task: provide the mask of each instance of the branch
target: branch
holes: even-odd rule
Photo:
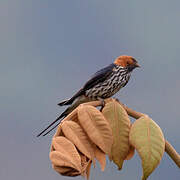
[[[165,146],[165,150],[166,152],[176,164],[180,169],[180,156],[169,142],[166,140]]]

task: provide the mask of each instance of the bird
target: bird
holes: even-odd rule
[[[46,128],[41,132],[37,135],[37,137],[41,136],[44,133],[43,137],[47,134],[56,127],[57,127],[59,123],[47,132],[46,133],[44,132],[46,131],[54,124],[59,120],[66,117],[76,106],[86,101],[90,101],[99,100],[104,104],[104,99],[111,97],[115,94],[128,83],[129,80],[132,72],[135,68],[140,67],[140,66],[135,58],[131,56],[125,55],[121,55],[115,59],[113,63],[98,71],[86,82],[82,88],[80,88],[78,92],[74,94],[71,98],[62,101],[57,105],[62,106],[69,105],[69,107],[54,121]]]

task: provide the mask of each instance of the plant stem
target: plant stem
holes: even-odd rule
[[[176,164],[180,169],[180,156],[169,142],[166,140],[165,145],[165,150],[166,152]]]

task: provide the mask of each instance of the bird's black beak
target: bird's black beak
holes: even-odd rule
[[[130,72],[136,68],[141,66],[136,62],[136,63],[126,66],[128,67],[128,71]]]
[[[136,67],[140,68],[141,66],[137,63],[136,62],[135,67]]]

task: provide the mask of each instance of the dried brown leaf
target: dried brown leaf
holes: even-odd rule
[[[57,129],[56,132],[53,137],[54,138],[58,136],[64,136],[64,133],[63,135],[61,124],[60,124]],[[52,143],[51,141],[50,151],[54,151],[55,150],[52,144]]]
[[[75,122],[71,121],[66,121],[62,123],[62,130],[66,138],[67,137],[81,152],[82,153],[90,159],[94,160],[94,151],[92,146],[92,142],[91,141],[85,132],[80,125]]]
[[[64,135],[62,131],[62,127],[61,126],[63,122],[68,121],[72,121],[77,122],[78,120],[77,113],[77,109],[74,110],[64,119],[62,121],[57,128],[57,129],[53,137],[61,136],[65,136]],[[54,150],[51,142],[50,152],[51,151],[53,151]]]
[[[102,151],[108,154],[111,150],[112,142],[113,142],[112,135],[112,131],[109,125],[109,124],[100,111],[95,108],[95,107],[87,105],[80,105],[78,108],[78,117],[80,124],[83,128],[92,142],[96,144]]]
[[[81,164],[81,160],[80,156],[77,151],[77,150],[73,144],[67,139],[65,137],[59,136],[61,137],[57,137],[53,138],[52,145],[54,149],[54,151],[50,152],[50,158],[52,162],[55,166],[70,167],[74,169],[75,169],[81,173],[82,168]]]
[[[59,173],[64,176],[76,176],[80,175],[80,172],[75,169],[69,167],[65,167],[52,165],[53,169]]]
[[[68,176],[73,177],[81,175],[78,171],[69,171],[71,172],[66,172],[68,173],[64,174],[64,176]]]
[[[71,121],[78,122],[78,120],[77,109],[73,110],[67,117],[67,119],[65,118],[63,122],[66,121]]]
[[[86,169],[86,179],[89,180],[91,167],[92,161],[90,161]]]
[[[82,168],[83,167],[85,167],[88,161],[88,158],[84,155],[80,153],[81,161]]]
[[[134,157],[135,152],[135,148],[134,147],[130,145],[129,151],[127,156],[126,156],[125,160],[129,160],[132,159],[133,155]]]
[[[89,163],[91,166],[92,160],[88,159],[87,157],[80,153],[81,158],[82,170],[81,175],[87,179],[88,179],[90,174],[89,175],[90,171]]]
[[[63,136],[61,125],[60,123],[59,126],[58,126],[56,131],[53,137],[62,136]]]
[[[106,154],[100,149],[96,146],[94,146],[95,156],[95,157],[98,161],[100,165],[102,171],[104,171],[106,164]]]

